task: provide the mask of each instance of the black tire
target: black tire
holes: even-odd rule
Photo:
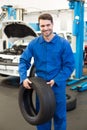
[[[66,106],[67,104],[67,111],[70,111],[75,109],[76,108],[77,100],[76,96],[73,96],[75,95],[68,93],[70,94],[66,94],[67,102]]]
[[[35,77],[35,72],[36,70],[34,64],[33,64],[30,71],[30,76],[28,77]]]
[[[45,83],[47,82],[42,79],[37,77],[31,77],[30,79],[32,82],[32,86],[31,84],[32,89],[26,89],[22,86],[20,87],[19,92],[19,104],[20,110],[25,120],[29,123],[33,125],[36,125],[44,123],[48,121],[53,117],[55,109],[56,104],[55,99],[54,93],[53,92],[50,86]],[[36,92],[39,99],[40,106],[39,111],[40,112],[37,112],[34,106],[32,97],[33,93],[34,90]]]
[[[67,111],[69,111],[74,110],[76,107],[77,100],[76,97],[68,92],[68,94],[66,94],[67,102],[66,101]],[[33,65],[30,72],[30,77],[34,77],[35,75],[35,66]]]

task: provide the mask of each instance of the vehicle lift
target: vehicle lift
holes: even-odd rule
[[[83,73],[83,50],[84,34],[84,6],[85,0],[68,0],[69,2],[69,8],[73,10],[74,10],[74,17],[73,22],[72,35],[75,36],[76,40],[75,39],[75,43],[71,43],[74,44],[71,46],[75,46],[75,49],[73,50],[75,58],[75,78],[71,79],[67,82],[67,86],[70,85],[74,84],[75,83],[79,83],[79,81],[81,81],[85,79],[87,79],[87,76],[84,76]],[[72,90],[76,90],[81,92],[87,90],[87,82],[84,82],[75,86],[72,86],[71,88]]]

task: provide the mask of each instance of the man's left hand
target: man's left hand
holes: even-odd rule
[[[50,80],[50,81],[46,83],[52,87],[54,84],[55,83],[54,80]]]

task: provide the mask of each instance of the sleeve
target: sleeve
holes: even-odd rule
[[[54,76],[54,80],[56,84],[60,84],[60,82],[65,82],[70,76],[74,70],[75,66],[75,62],[74,55],[71,48],[70,44],[66,41],[65,42],[65,43],[63,47],[62,46],[63,49],[61,57],[62,57],[61,60],[62,64],[61,62],[62,66],[62,68],[58,74],[57,74],[55,78]]]
[[[30,68],[31,64],[32,52],[32,48],[30,43],[26,48],[22,54],[20,58],[18,68],[20,69],[18,69],[20,77],[20,85],[23,81],[24,80],[27,78],[27,70]]]

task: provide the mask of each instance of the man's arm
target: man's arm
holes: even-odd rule
[[[30,61],[31,63],[32,54],[30,45],[28,45],[22,54],[20,58],[19,65],[19,69],[20,81],[20,85],[27,77],[27,71],[30,67],[31,65]]]

